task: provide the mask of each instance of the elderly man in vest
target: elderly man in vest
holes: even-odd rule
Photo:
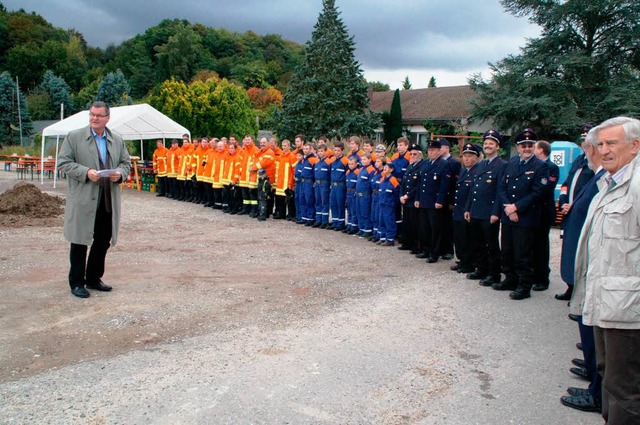
[[[117,187],[129,173],[131,163],[129,154],[121,136],[106,128],[110,115],[109,106],[103,102],[96,101],[92,104],[89,114],[89,126],[69,132],[62,145],[58,162],[60,168],[67,176],[68,186],[65,211],[64,228],[64,236],[71,244],[69,282],[72,294],[81,298],[87,298],[91,295],[86,288],[105,292],[113,289],[102,281],[105,267],[105,259],[108,248],[116,244],[120,214],[120,192]],[[90,244],[91,248],[87,260],[87,249]]]
[[[640,148],[640,120],[624,117],[617,117],[604,122],[592,130],[597,138],[597,144],[605,174],[598,182],[599,191],[592,201],[580,236],[576,258],[574,291],[571,301],[571,313],[583,315],[583,323],[594,327],[597,367],[603,377],[602,414],[608,424],[640,424],[640,211],[639,207],[640,187],[640,162],[637,153]]]

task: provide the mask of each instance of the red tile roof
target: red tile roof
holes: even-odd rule
[[[450,121],[471,117],[471,106],[470,101],[478,96],[469,85],[464,86],[438,87],[409,90],[400,90],[401,107],[404,122],[415,121],[419,122],[424,119]],[[375,112],[390,111],[394,90],[384,92],[370,92],[370,107]]]

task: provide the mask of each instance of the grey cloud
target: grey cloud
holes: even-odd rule
[[[483,66],[489,61],[495,61],[509,53],[516,53],[518,45],[524,44],[523,36],[532,30],[526,19],[518,19],[504,13],[498,0],[457,1],[435,0],[426,1],[422,0],[337,0],[337,4],[344,22],[355,39],[357,60],[369,69],[418,68],[439,68],[456,71]],[[140,33],[166,19],[178,18],[205,25],[240,32],[251,30],[259,34],[276,33],[296,42],[305,43],[310,37],[322,5],[320,0],[308,1],[283,0],[275,2],[245,0],[240,2],[212,1],[206,2],[194,0],[143,2],[132,0],[114,0],[109,2],[92,0],[3,0],[8,10],[24,9],[37,12],[54,25],[66,28],[74,28],[83,33],[90,46],[105,47],[110,43],[117,44]]]

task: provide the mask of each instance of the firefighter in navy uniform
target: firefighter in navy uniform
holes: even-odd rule
[[[549,235],[551,227],[555,222],[556,218],[555,188],[559,178],[559,167],[550,161],[549,157],[551,153],[551,144],[543,140],[538,140],[534,146],[534,155],[548,165],[549,169],[549,177],[545,195],[541,201],[540,222],[534,238],[534,285],[532,289],[535,291],[543,291],[548,289],[550,282],[549,278],[550,270],[549,266],[550,252]]]
[[[401,235],[402,245],[397,249],[404,250],[409,250],[412,254],[416,254],[420,252],[419,239],[419,225],[418,208],[415,207],[414,203],[418,190],[419,177],[421,169],[425,162],[422,158],[423,154],[418,145],[412,144],[408,149],[410,157],[410,162],[401,181],[401,191],[400,202],[402,205],[402,223],[401,230],[403,234]]]
[[[440,137],[441,149],[441,158],[449,163],[451,174],[448,196],[447,197],[447,204],[444,209],[443,213],[444,219],[443,225],[442,248],[442,259],[446,260],[450,260],[454,258],[453,212],[455,200],[456,183],[460,175],[462,166],[460,161],[450,154],[451,145],[448,140]]]
[[[500,223],[499,218],[501,209],[496,200],[498,183],[502,178],[507,163],[498,156],[502,137],[498,131],[491,129],[483,134],[483,151],[486,158],[479,163],[472,190],[467,200],[464,217],[470,224],[470,231],[472,244],[471,249],[476,258],[476,270],[467,275],[467,279],[480,280],[480,286],[490,286],[495,283],[499,283],[501,279],[501,256],[499,240]]]
[[[451,270],[455,270],[461,273],[467,273],[475,271],[476,258],[471,248],[471,243],[470,222],[464,219],[464,214],[467,200],[472,189],[475,175],[479,168],[478,162],[481,155],[481,148],[473,143],[468,143],[463,146],[461,158],[463,163],[460,174],[455,183],[455,189],[454,206],[452,214],[453,226],[453,239],[455,247],[455,252],[458,258],[458,263],[451,266]]]
[[[503,272],[507,275],[504,281],[492,284],[493,290],[511,290],[509,297],[514,300],[522,300],[530,297],[530,292],[533,285],[534,273],[534,235],[540,223],[540,211],[543,199],[547,192],[547,186],[549,182],[549,169],[547,164],[534,156],[534,145],[537,139],[536,133],[531,128],[525,128],[515,138],[519,155],[511,159],[505,170],[504,175],[497,188],[497,200],[501,209],[501,222],[502,226],[501,239]]]
[[[446,209],[448,208],[447,199],[450,185],[451,171],[449,163],[440,156],[441,141],[437,140],[431,140],[427,148],[428,158],[421,170],[419,180],[419,188],[414,205],[419,209],[421,252],[415,256],[419,258],[426,258],[428,263],[435,263],[443,253],[443,234]]]

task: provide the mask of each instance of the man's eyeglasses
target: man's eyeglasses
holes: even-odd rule
[[[410,156],[417,156],[421,154],[418,152],[412,152],[411,151]]]
[[[99,114],[93,114],[91,113],[89,114],[90,118],[103,118],[108,116],[107,114],[103,115]]]

